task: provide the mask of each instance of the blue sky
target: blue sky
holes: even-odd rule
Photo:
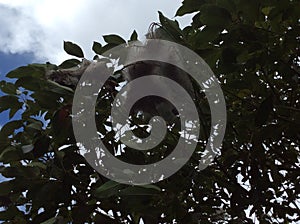
[[[0,51],[0,80],[4,80],[7,73],[8,72],[20,66],[26,65],[33,62],[34,61],[34,57],[32,53],[14,54],[4,53]],[[0,114],[0,127],[1,127],[7,122],[8,118],[8,111],[6,111],[1,113]],[[0,95],[4,94],[1,91],[0,90]]]
[[[1,79],[2,79],[6,72],[10,71],[10,70],[22,65],[25,65],[32,62],[34,59],[33,55],[32,53],[14,54],[4,53],[0,51],[0,75]]]

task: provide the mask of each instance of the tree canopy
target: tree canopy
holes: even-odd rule
[[[299,141],[300,137],[299,67],[300,13],[299,0],[267,0],[263,1],[229,0],[184,0],[176,13],[178,17],[195,12],[191,24],[181,29],[177,21],[169,19],[159,12],[159,29],[168,34],[170,40],[186,46],[202,57],[209,65],[220,82],[225,98],[227,107],[227,128],[221,151],[207,168],[201,171],[197,170],[199,155],[196,153],[202,150],[209,135],[210,125],[210,109],[204,96],[196,99],[201,106],[201,139],[193,156],[183,168],[171,177],[155,184],[137,186],[121,184],[107,179],[96,172],[79,153],[72,129],[71,116],[72,102],[75,86],[53,81],[46,78],[49,71],[56,71],[58,76],[63,69],[72,69],[81,64],[84,54],[79,46],[71,42],[64,42],[64,50],[74,57],[58,65],[49,63],[41,64],[32,64],[15,69],[5,76],[13,81],[0,81],[0,90],[6,94],[0,98],[0,112],[8,110],[11,119],[16,112],[21,111],[21,119],[8,121],[0,130],[0,173],[8,179],[0,183],[0,220],[15,223],[138,223],[141,218],[146,223],[254,223],[253,217],[261,223],[295,223],[300,221],[300,179],[299,175],[300,157]],[[102,135],[102,140],[112,152],[119,149],[121,142],[114,140],[114,131],[105,128],[112,125],[108,121],[113,97],[120,90],[116,87],[125,80],[121,76],[115,75],[108,80],[104,91],[98,96],[96,122],[98,130]],[[114,34],[104,36],[105,46],[95,41],[92,46],[96,59],[106,51],[118,45],[137,39],[137,35],[134,31],[128,41]],[[121,152],[123,160],[138,164],[145,155],[126,148]],[[177,143],[177,138],[168,138],[162,144],[172,149]],[[140,126],[135,131],[136,135],[144,136],[146,131]],[[153,152],[153,159],[158,160],[161,155]]]

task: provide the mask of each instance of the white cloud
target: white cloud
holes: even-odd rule
[[[158,10],[163,12],[167,17],[172,18],[181,4],[181,0],[166,0],[162,1],[158,0],[113,0],[87,0],[83,1],[77,0],[70,1],[66,0],[0,0],[0,12],[1,16],[0,23],[0,49],[5,52],[16,53],[33,52],[37,60],[50,60],[51,62],[58,63],[69,57],[63,51],[63,40],[68,40],[79,44],[85,52],[87,58],[91,58],[93,54],[91,50],[91,46],[94,40],[98,41],[102,41],[102,35],[111,34],[118,34],[127,40],[135,28],[141,37],[146,33],[151,22],[158,21]],[[188,24],[190,18],[180,19],[184,25]]]

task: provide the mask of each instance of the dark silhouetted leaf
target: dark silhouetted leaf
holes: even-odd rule
[[[2,92],[9,94],[16,94],[17,89],[15,85],[12,83],[4,81],[1,81],[0,84],[0,88]]]
[[[117,182],[113,181],[108,181],[102,185],[94,191],[95,196],[99,198],[104,198],[112,196],[117,194],[122,187],[123,189],[123,185]]]
[[[64,49],[66,52],[67,53],[73,56],[80,57],[78,58],[83,58],[84,56],[82,49],[76,44],[68,41],[64,41]]]
[[[126,43],[126,41],[124,39],[117,35],[113,34],[109,35],[104,35],[103,37],[106,43],[110,44],[114,44],[117,45]]]
[[[94,41],[93,44],[92,49],[96,54],[101,55],[103,52],[102,45],[98,42]]]
[[[197,1],[191,0],[186,0],[182,2],[182,6],[177,10],[176,15],[177,16],[183,16],[183,15],[198,11],[199,11],[200,8],[202,4],[203,4],[207,1],[203,0],[199,0]]]
[[[264,100],[260,105],[260,106],[257,111],[256,114],[255,120],[255,124],[258,126],[262,126],[262,125],[266,124],[267,120],[268,120],[269,116],[273,109],[273,98],[274,97],[270,96]]]
[[[75,59],[69,59],[67,60],[66,60],[58,66],[60,67],[58,68],[65,69],[66,69],[78,66],[81,62],[79,60]]]
[[[130,41],[134,41],[138,40],[138,35],[136,31],[134,30],[132,34],[131,33]]]
[[[19,102],[19,98],[13,95],[6,95],[1,97],[0,98],[0,112],[13,108],[13,111],[16,112],[18,110],[22,108],[23,103]]]
[[[46,69],[46,65],[42,66],[44,67],[39,66],[29,65],[27,66],[23,66],[16,69],[10,72],[6,75],[6,77],[11,78],[19,78],[27,76],[39,78],[37,77],[44,77]]]
[[[201,12],[200,20],[206,25],[211,26],[215,26],[225,28],[231,21],[231,15],[226,9],[219,7],[215,5],[206,4],[206,5],[201,6],[200,10]]]

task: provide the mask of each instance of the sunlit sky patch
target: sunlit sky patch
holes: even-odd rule
[[[113,34],[118,34],[127,40],[135,29],[141,38],[146,33],[151,22],[158,21],[158,15],[157,11],[162,11],[164,15],[170,18],[174,18],[175,13],[181,4],[181,0],[154,0],[150,1],[142,0],[99,0],[101,1],[89,0],[82,1],[76,0],[71,1],[65,0],[0,0],[0,13],[1,17],[0,22],[0,51],[8,53],[17,53],[32,52],[36,60],[49,61],[53,63],[59,63],[68,57],[62,50],[63,40],[69,40],[79,44],[85,52],[88,59],[92,58],[93,54],[91,50],[91,46],[94,40],[102,42],[102,35]],[[178,18],[182,27],[190,23],[191,17]]]

